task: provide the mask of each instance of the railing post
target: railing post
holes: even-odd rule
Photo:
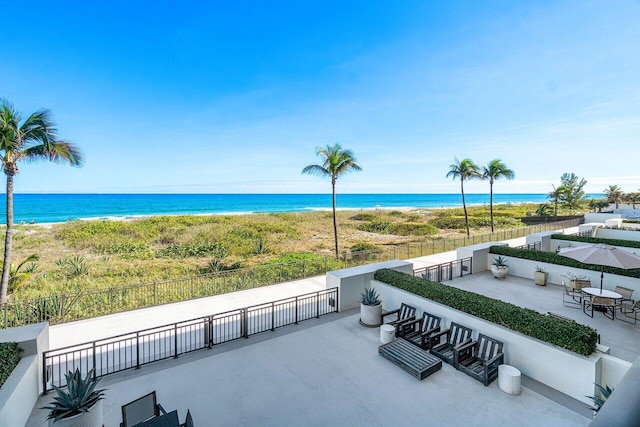
[[[157,303],[156,290],[156,283],[158,283],[154,281],[153,284],[153,301],[154,307]]]
[[[113,313],[113,288],[109,288],[108,297],[109,295],[109,301],[110,313]]]
[[[47,375],[46,356],[47,352],[43,352],[42,355],[42,364],[43,368],[42,375],[43,395],[47,395],[47,385],[46,387],[47,379]]]
[[[295,299],[295,324],[298,324],[298,296],[296,296]]]
[[[242,327],[243,331],[242,335],[245,339],[249,337],[248,324],[248,308],[244,308],[241,313],[242,321]]]
[[[175,323],[174,326],[174,358],[178,358],[178,332],[177,323]]]
[[[140,349],[139,342],[139,332],[136,332],[136,369],[139,369],[140,367],[140,360],[139,347]]]
[[[316,295],[316,318],[319,318],[320,316],[320,292],[317,292]]]
[[[95,340],[92,344],[92,348],[93,372],[93,379],[95,380],[97,376],[97,372],[96,353],[96,344]]]
[[[275,331],[275,304],[273,301],[271,304],[271,331]]]

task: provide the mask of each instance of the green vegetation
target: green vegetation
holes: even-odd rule
[[[19,354],[21,350],[16,342],[5,342],[0,344],[0,389],[4,383],[13,371],[19,362],[20,358]]]
[[[65,375],[66,381],[66,388],[55,387],[56,395],[50,405],[42,408],[50,411],[47,419],[58,421],[86,412],[91,408],[100,400],[104,398],[104,389],[95,389],[101,378],[94,378],[94,368],[88,371],[86,376],[83,378],[78,367],[74,371],[70,371]]]
[[[14,177],[18,172],[18,162],[32,162],[46,160],[56,163],[67,163],[73,166],[78,166],[82,164],[82,155],[80,151],[74,144],[57,139],[57,132],[49,110],[40,110],[32,114],[22,122],[21,115],[7,99],[0,99],[0,155],[3,171],[6,176],[6,223],[2,275],[0,282],[0,304],[6,303],[7,299],[10,277],[12,250],[12,241],[14,230],[13,195]]]
[[[569,322],[559,319],[508,303],[425,279],[392,270],[384,269],[375,273],[375,279],[395,287],[478,317],[532,337],[586,356],[590,355],[595,351],[597,340],[597,331],[585,325],[574,322]]]
[[[605,244],[615,246],[634,248],[640,248],[640,241],[635,241],[619,239],[600,238],[584,236],[557,234],[551,235],[552,239],[570,241],[598,244]]]
[[[500,255],[508,256],[542,262],[595,271],[601,271],[601,266],[590,264],[585,264],[570,258],[550,252],[514,248],[503,246],[492,246],[489,253]],[[604,272],[607,273],[636,278],[640,278],[640,269],[627,270],[618,268],[604,266]]]

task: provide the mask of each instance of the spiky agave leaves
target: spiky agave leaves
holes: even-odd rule
[[[600,410],[613,391],[613,389],[606,385],[604,387],[598,384],[595,384],[601,395],[602,396],[586,396],[594,402],[594,405],[592,409],[596,412]]]
[[[67,383],[66,389],[53,386],[57,393],[57,395],[51,405],[41,408],[51,410],[48,419],[58,420],[71,417],[83,412],[87,412],[96,403],[104,397],[104,389],[95,390],[100,379],[94,379],[94,369],[90,370],[84,379],[80,371],[77,367],[74,372],[69,371],[65,376]]]

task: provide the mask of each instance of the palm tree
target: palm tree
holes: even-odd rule
[[[488,165],[483,167],[482,179],[489,180],[490,186],[490,210],[491,232],[494,233],[493,199],[493,185],[495,181],[503,177],[509,180],[513,179],[515,175],[514,171],[510,169],[499,159],[491,160]]]
[[[336,193],[335,188],[336,180],[342,175],[348,172],[355,171],[361,171],[362,169],[356,160],[352,151],[347,149],[343,149],[340,144],[337,143],[331,146],[321,147],[316,147],[316,156],[321,156],[323,160],[322,165],[313,164],[307,166],[302,170],[302,174],[306,174],[331,177],[332,191],[333,222],[335,245],[335,252],[336,258],[339,258],[336,212]]]
[[[608,203],[615,203],[616,210],[618,209],[620,201],[622,201],[623,195],[624,194],[621,188],[616,185],[610,185],[603,191]]]
[[[640,192],[632,192],[624,195],[624,199],[626,203],[628,203],[632,204],[632,207],[635,211],[636,205],[640,200]]]
[[[554,191],[549,192],[547,196],[547,198],[553,201],[554,203],[554,220],[557,221],[558,204],[564,193],[564,187],[561,186],[557,188],[552,184],[553,190]]]
[[[455,158],[454,164],[450,165],[450,170],[445,177],[452,177],[455,181],[456,177],[460,179],[462,200],[466,226],[467,236],[470,236],[468,217],[465,200],[464,187],[464,181],[475,178],[480,178],[481,176],[479,167],[470,159],[464,159],[461,161]]]
[[[32,162],[42,160],[46,160],[56,163],[68,163],[74,166],[82,165],[82,154],[74,144],[57,139],[57,131],[51,119],[51,113],[47,110],[40,110],[32,114],[21,123],[21,117],[12,104],[5,99],[0,99],[0,157],[4,172],[7,177],[6,186],[6,231],[2,273],[0,284],[0,304],[6,302],[8,283],[9,284],[14,220],[13,209],[13,191],[14,177],[18,172],[17,163],[23,161]]]

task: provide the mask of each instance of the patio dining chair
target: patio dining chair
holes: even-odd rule
[[[564,289],[562,297],[563,297],[563,306],[571,308],[580,308],[583,302],[582,299],[582,291],[578,288],[570,288],[563,280],[562,285]]]
[[[624,301],[618,305],[623,315],[617,318],[625,322],[630,323],[636,324],[637,322],[638,313],[640,313],[640,300],[634,302]],[[624,318],[633,319],[633,322],[629,321]]]
[[[597,310],[602,311],[605,316],[611,319],[615,319],[616,302],[613,298],[609,298],[603,297],[595,296],[591,299],[584,299],[583,306],[583,312],[593,318],[593,312],[595,307]],[[590,313],[586,310],[590,309]],[[607,314],[610,313],[610,316]]]

